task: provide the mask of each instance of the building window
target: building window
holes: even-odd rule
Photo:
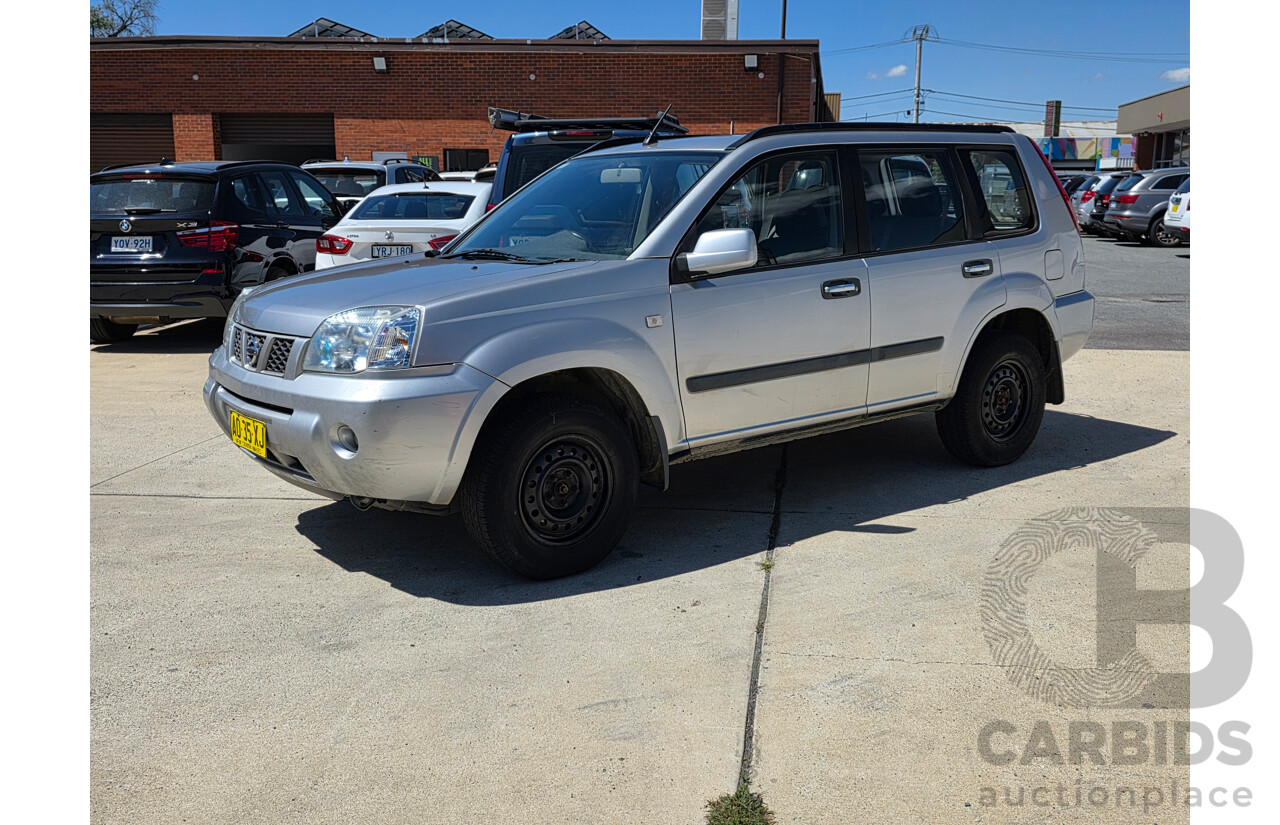
[[[478,170],[489,163],[489,153],[487,149],[455,149],[445,148],[444,153],[444,161],[445,171],[473,171]]]

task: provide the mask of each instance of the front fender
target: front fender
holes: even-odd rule
[[[608,369],[629,382],[645,405],[649,416],[659,417],[666,445],[684,441],[684,422],[674,378],[674,345],[669,325],[637,331],[605,319],[571,318],[536,322],[493,336],[473,348],[463,360],[466,364],[498,380],[478,398],[463,424],[454,446],[450,474],[438,494],[451,496],[458,486],[483,424],[504,395],[513,387],[542,375],[570,369]]]

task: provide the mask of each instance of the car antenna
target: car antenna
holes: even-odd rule
[[[661,125],[665,122],[667,115],[674,104],[672,103],[660,114],[653,128],[642,144],[647,146],[656,144],[656,134]]]

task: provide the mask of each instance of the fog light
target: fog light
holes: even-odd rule
[[[336,438],[340,446],[353,454],[358,451],[358,440],[353,430],[345,425],[341,425],[336,429]]]

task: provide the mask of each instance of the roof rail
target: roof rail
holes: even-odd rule
[[[334,163],[339,162],[335,159],[331,158],[311,158],[304,161],[303,160],[303,164],[320,163]]]
[[[680,125],[678,117],[672,114],[659,114],[652,117],[602,117],[548,118],[541,115],[519,112],[489,106],[488,118],[493,128],[516,132],[568,130],[610,130],[621,129],[649,131],[660,124],[663,131],[679,134],[687,134],[688,129]]]
[[[384,165],[388,165],[394,163],[414,163],[416,162],[407,157],[384,158],[381,162]]]
[[[772,125],[759,128],[744,135],[737,141],[730,145],[730,150],[748,142],[773,135],[800,132],[853,132],[876,131],[941,132],[990,133],[1014,133],[1010,126],[991,124],[940,124],[877,122],[816,122]]]

